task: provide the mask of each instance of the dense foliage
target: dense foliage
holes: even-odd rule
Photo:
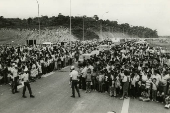
[[[84,22],[84,35],[85,39],[89,39],[98,38],[100,37],[95,33],[101,31],[101,24],[102,26],[102,31],[115,32],[121,32],[125,33],[129,35],[133,35],[138,37],[149,38],[154,38],[158,37],[157,31],[149,28],[147,28],[140,26],[132,26],[127,23],[122,24],[118,24],[118,22],[116,21],[105,20],[99,19],[100,18],[96,15],[93,16],[95,17],[90,17],[82,16],[70,17],[73,19],[71,20],[72,26],[72,31],[73,35],[74,35],[80,39],[84,38],[83,37],[83,20]],[[13,18],[5,18],[2,16],[0,16],[0,27],[3,28],[5,27],[10,28],[23,28],[34,29],[38,29],[39,22],[38,17],[25,19]],[[47,17],[49,16],[42,16],[40,17],[40,21],[41,29],[43,29],[47,27],[52,27],[56,26],[56,28],[59,26],[61,26],[69,28],[70,24],[70,18],[69,16],[65,16],[60,13],[59,14],[58,16]]]

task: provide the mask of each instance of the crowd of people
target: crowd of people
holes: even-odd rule
[[[89,93],[93,91],[104,92],[108,93],[112,97],[120,97],[120,99],[133,98],[139,98],[139,100],[147,102],[150,101],[154,101],[158,102],[165,103],[165,107],[170,108],[170,67],[168,63],[170,58],[165,52],[158,47],[150,47],[148,43],[141,44],[134,41],[128,41],[112,47],[108,50],[101,51],[97,54],[91,55],[90,58],[83,58],[83,61],[79,61],[79,58],[82,54],[89,53],[93,51],[99,51],[99,46],[109,43],[104,41],[100,42],[97,41],[83,42],[78,41],[71,44],[69,43],[66,45],[58,45],[46,47],[44,46],[13,46],[0,46],[0,84],[10,84],[12,81],[12,92],[13,94],[17,93],[17,86],[23,78],[23,73],[28,73],[31,81],[36,81],[36,79],[41,78],[41,76],[56,70],[59,70],[64,67],[73,64],[74,60],[78,61],[79,73],[79,83],[78,81],[79,88],[85,90],[86,93]]]
[[[25,46],[16,46],[4,45],[0,47],[0,84],[6,84],[4,85],[10,84],[12,88],[12,92],[13,94],[18,93],[17,86],[22,84],[23,83],[25,74],[29,74],[29,79],[27,78],[26,82],[34,82],[37,80],[35,79],[40,79],[43,75],[47,74],[53,71],[59,70],[64,67],[72,64],[74,59],[73,60],[74,53],[75,55],[75,50],[70,48],[68,45],[64,46],[60,44],[53,46],[44,46],[40,45],[30,46],[23,45]],[[31,94],[31,89],[30,91],[30,96]],[[25,97],[25,95],[22,96]]]
[[[129,97],[134,98],[139,98],[139,100],[147,102],[152,101],[164,103],[166,108],[170,108],[170,68],[168,63],[170,58],[168,54],[163,50],[158,47],[150,47],[148,43],[143,44],[132,42],[134,41],[130,41],[111,48],[110,50],[100,51],[99,55],[92,55],[89,60],[84,57],[83,62],[79,62],[79,88],[85,90],[86,93],[90,93],[92,91],[104,92],[108,93],[112,97],[120,97],[120,99],[125,99]],[[88,52],[89,51],[98,50],[98,44],[86,44],[85,47],[80,47],[80,53]]]

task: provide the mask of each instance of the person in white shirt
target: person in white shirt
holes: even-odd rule
[[[136,83],[138,80],[137,75],[138,77],[137,73],[132,73],[132,75],[130,76],[132,76],[130,80],[131,80],[131,89],[132,97],[135,98],[136,98]]]
[[[92,74],[93,74],[94,67],[90,64],[88,67],[90,69]]]
[[[158,85],[161,79],[160,73],[159,75],[157,71],[155,71],[155,77],[153,78],[156,78],[156,85]]]
[[[164,94],[168,93],[167,92],[167,91],[168,80],[170,80],[170,76],[168,72],[166,70],[162,75],[160,80],[162,91],[163,89]]]
[[[28,71],[24,71],[24,74],[22,75],[22,79],[24,83],[23,92],[23,96],[21,97],[26,98],[28,97],[25,96],[26,88],[27,86],[30,96],[30,98],[34,98],[36,96],[32,95],[32,91],[30,86],[29,77]]]
[[[71,85],[72,89],[72,96],[71,97],[75,98],[75,88],[77,92],[79,97],[80,97],[80,94],[78,86],[77,88],[79,74],[78,73],[75,69],[74,66],[71,66],[70,80]]]
[[[82,89],[85,90],[86,90],[86,82],[85,77],[86,79],[87,69],[88,69],[87,66],[85,66],[82,71],[81,74],[82,72]]]
[[[11,75],[12,81],[12,86],[11,84],[12,88],[12,93],[14,94],[19,92],[18,90],[17,92],[17,87],[18,81],[17,83],[18,79],[18,74],[17,65],[13,64],[13,67],[11,69],[12,77]]]
[[[126,70],[124,70],[124,75],[122,80],[123,94],[121,98],[119,99],[122,99],[127,98],[128,94],[129,84],[130,79],[129,74],[130,73]]]
[[[146,82],[148,80],[147,75],[144,71],[142,72],[141,70],[142,80],[144,82]]]
[[[40,61],[37,61],[36,64],[38,68],[38,77],[40,80],[42,73],[42,68],[40,64]]]

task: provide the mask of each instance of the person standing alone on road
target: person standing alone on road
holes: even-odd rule
[[[32,92],[29,81],[29,76],[28,71],[24,71],[24,74],[22,76],[23,81],[24,81],[23,94],[23,98],[28,98],[25,96],[26,86],[28,88],[31,99],[32,98],[36,97],[32,95]]]
[[[79,97],[80,97],[80,94],[78,86],[77,88],[79,74],[78,73],[75,69],[74,66],[71,66],[71,70],[72,70],[70,74],[70,80],[72,91],[72,96],[71,97],[75,98],[75,88],[77,92]]]

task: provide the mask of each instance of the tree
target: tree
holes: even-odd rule
[[[32,21],[32,18],[28,18],[27,21],[28,25],[31,25]]]
[[[94,15],[93,17],[95,20],[99,20],[99,19],[98,15]]]
[[[48,20],[49,22],[48,16],[42,16],[40,20],[42,24],[43,25],[48,26],[49,24]]]
[[[73,35],[77,36],[78,38],[82,38],[83,28],[83,20],[84,22],[85,39],[92,39],[89,37],[96,38],[97,38],[96,32],[99,32],[102,24],[102,30],[104,31],[113,30],[111,31],[123,32],[127,34],[132,35],[136,37],[158,37],[158,35],[157,30],[154,30],[150,28],[146,28],[142,26],[130,26],[128,23],[120,24],[116,21],[105,20],[99,19],[98,15],[94,15],[93,17],[85,17],[87,16],[79,17],[71,17],[72,18],[72,31]],[[38,17],[25,19],[22,20],[17,18],[11,19],[7,19],[2,16],[0,16],[0,27],[15,27],[13,28],[20,26],[21,28],[25,26],[25,27],[30,28],[38,28],[39,23],[38,20],[39,19]],[[57,26],[61,26],[69,28],[70,24],[70,18],[69,16],[65,16],[61,14],[63,13],[59,13],[58,16],[51,16],[53,17],[44,16],[40,17],[41,27],[41,28],[45,27],[56,28]],[[30,26],[27,26],[28,25]]]

